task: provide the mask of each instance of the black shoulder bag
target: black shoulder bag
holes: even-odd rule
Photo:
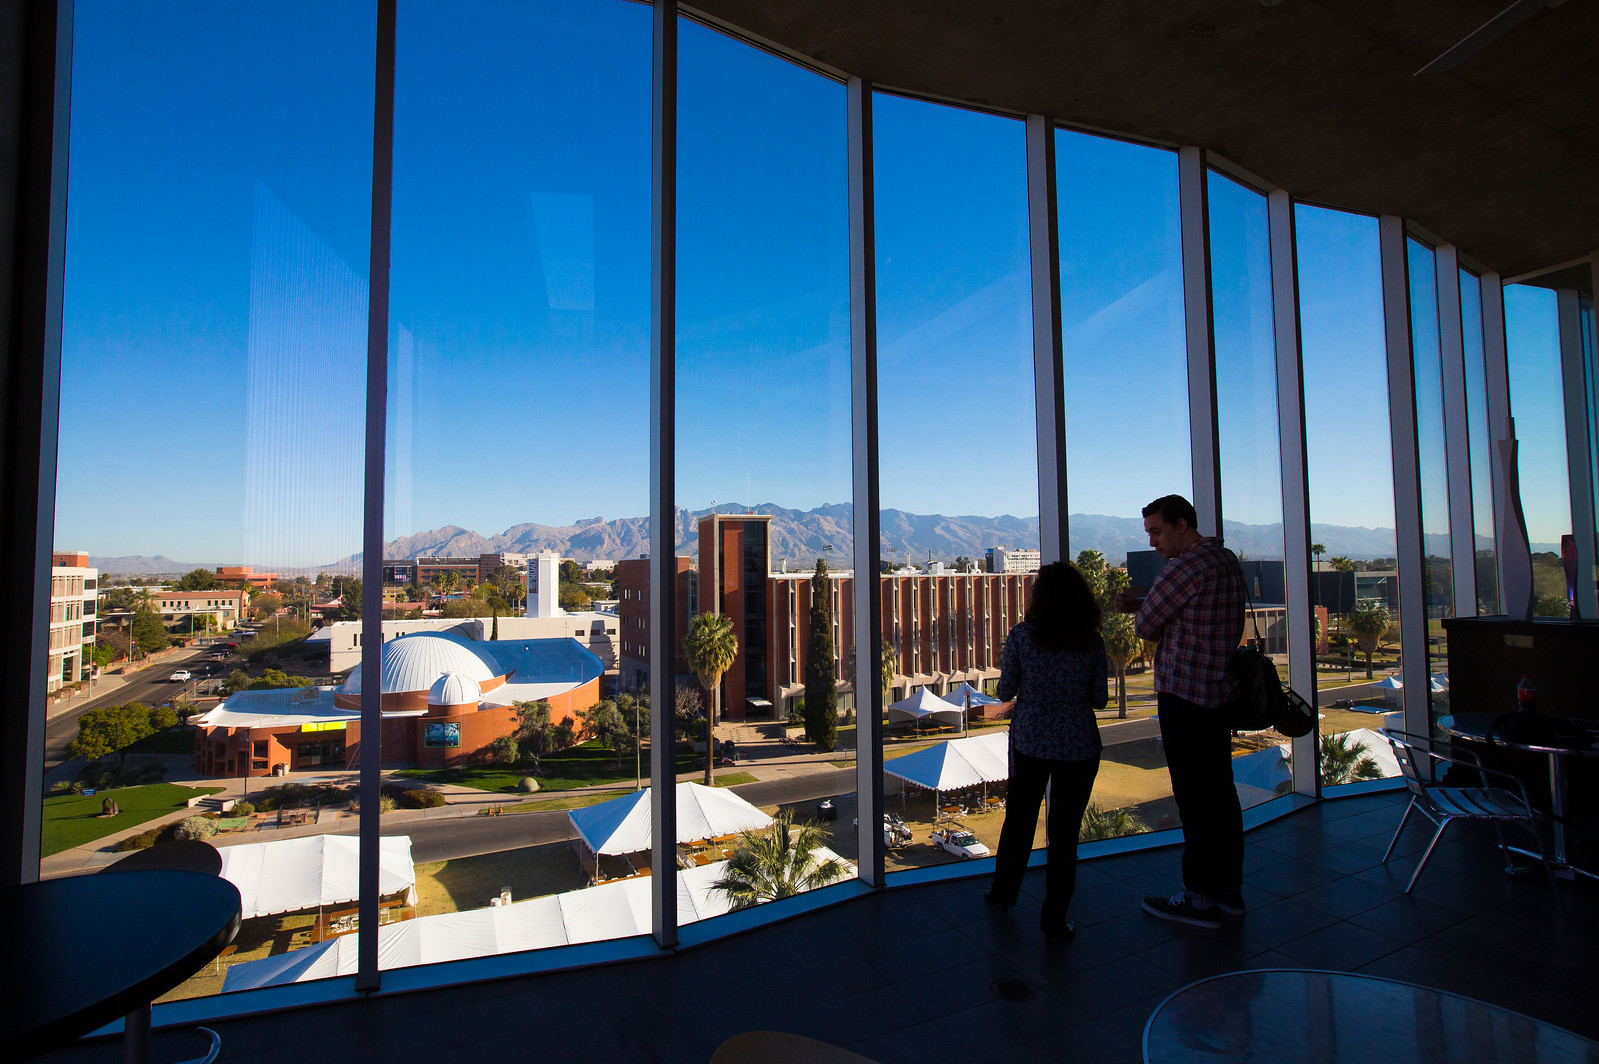
[[[1228,672],[1239,684],[1238,696],[1227,708],[1230,729],[1235,732],[1274,729],[1286,737],[1295,738],[1308,734],[1314,726],[1317,714],[1307,702],[1281,682],[1276,666],[1262,650],[1262,640],[1246,578],[1245,583],[1246,603],[1254,632],[1254,640],[1237,647],[1229,664]]]

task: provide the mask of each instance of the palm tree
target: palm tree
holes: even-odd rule
[[[1320,559],[1327,549],[1324,543],[1313,542],[1309,548],[1319,568]]]
[[[714,725],[719,716],[720,702],[719,684],[724,673],[732,666],[738,655],[739,645],[731,620],[724,615],[713,613],[700,613],[693,618],[684,641],[685,658],[709,696],[710,709],[706,724],[706,763],[704,783],[712,786],[714,759]]]
[[[1353,572],[1355,567],[1353,562],[1350,558],[1343,556],[1335,556],[1330,560],[1334,570],[1341,574]],[[1339,585],[1338,613],[1342,614],[1342,582],[1340,577]]]
[[[1118,710],[1118,719],[1127,719],[1126,668],[1141,651],[1142,643],[1135,630],[1135,622],[1132,615],[1121,613],[1109,613],[1102,616],[1101,631],[1108,660],[1115,673]]]
[[[1080,841],[1092,841],[1119,837],[1146,832],[1148,826],[1129,808],[1106,810],[1092,800],[1086,808],[1082,821],[1079,835]]]
[[[1365,780],[1382,778],[1383,773],[1376,761],[1360,746],[1351,744],[1348,733],[1322,735],[1319,750],[1319,762],[1322,786],[1331,786]]]
[[[885,707],[889,704],[894,683],[898,674],[897,665],[897,653],[892,643],[887,640],[881,640],[879,648],[879,684],[882,697],[882,703]],[[847,673],[850,682],[854,685],[857,666],[856,646],[852,646],[848,660]],[[857,706],[857,713],[863,707]]]
[[[794,827],[792,810],[784,810],[777,815],[770,831],[746,831],[741,833],[739,842],[722,875],[710,888],[728,896],[733,910],[747,909],[764,902],[785,898],[832,883],[846,874],[843,863],[834,857],[819,861],[815,853],[826,841],[827,833],[811,822]]]
[[[1356,639],[1357,645],[1365,654],[1367,680],[1373,679],[1372,655],[1381,637],[1386,634],[1389,624],[1389,615],[1386,605],[1380,598],[1358,599],[1352,612],[1346,619],[1345,624]]]

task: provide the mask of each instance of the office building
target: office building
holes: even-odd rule
[[[88,566],[88,552],[54,552],[51,558],[49,617],[49,668],[46,679],[46,690],[51,692],[89,678],[92,667],[88,654],[94,645],[97,631],[96,610],[98,569]]]

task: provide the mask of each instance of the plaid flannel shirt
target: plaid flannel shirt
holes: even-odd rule
[[[1136,632],[1142,638],[1157,642],[1153,682],[1157,692],[1172,694],[1204,707],[1222,706],[1237,696],[1237,682],[1228,674],[1228,665],[1243,636],[1246,592],[1242,570],[1236,556],[1224,547],[1220,537],[1204,537],[1193,543],[1161,570],[1136,616]]]

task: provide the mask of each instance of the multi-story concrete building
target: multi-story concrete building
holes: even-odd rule
[[[153,594],[153,604],[165,623],[182,621],[192,616],[198,621],[201,616],[210,616],[219,628],[233,628],[245,617],[248,606],[248,592],[234,589],[214,589],[203,591],[164,591]]]
[[[1036,572],[1041,566],[1041,553],[1038,549],[1005,547],[990,547],[986,553],[987,568],[990,573],[1019,573]]]
[[[91,669],[87,649],[93,646],[96,636],[96,605],[98,570],[89,566],[87,552],[53,552],[52,558],[50,604],[49,670],[46,691],[54,692],[63,686],[88,678]]]

